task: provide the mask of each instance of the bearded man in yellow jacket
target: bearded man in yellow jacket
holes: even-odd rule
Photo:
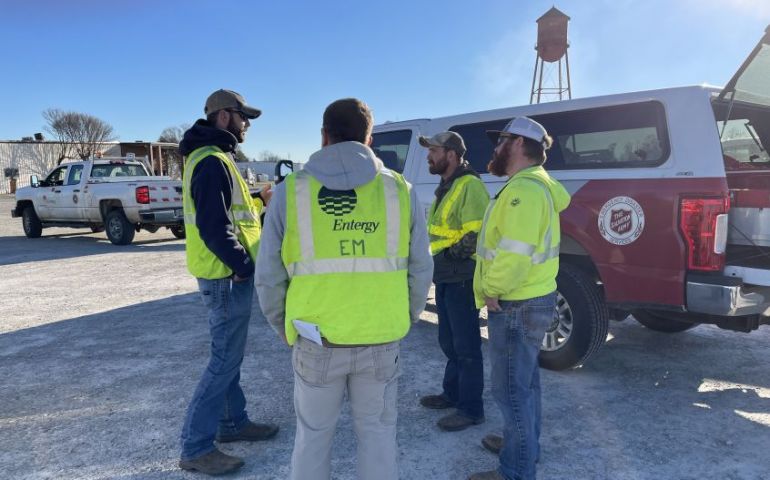
[[[540,387],[538,353],[545,333],[554,318],[556,303],[556,277],[559,268],[560,214],[569,204],[570,196],[561,184],[550,176],[543,167],[552,141],[542,125],[526,117],[518,117],[510,121],[502,131],[488,131],[489,136],[497,145],[487,170],[494,175],[510,177],[508,181],[488,206],[477,243],[477,261],[474,277],[474,293],[477,307],[487,306],[490,347],[492,394],[503,413],[504,426],[499,469],[472,475],[470,480],[535,479],[539,447],[540,419]]]

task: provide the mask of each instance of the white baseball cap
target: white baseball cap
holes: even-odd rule
[[[547,133],[546,129],[539,123],[527,117],[522,116],[514,118],[508,123],[502,131],[496,130],[488,130],[487,133],[491,141],[496,144],[501,134],[515,135],[529,138],[542,144]]]

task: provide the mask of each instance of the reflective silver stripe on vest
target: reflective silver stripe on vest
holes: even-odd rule
[[[401,219],[401,213],[398,190],[398,186],[395,179],[390,171],[382,168],[380,171],[383,180],[386,212],[387,237],[386,235],[387,247],[387,255],[394,258],[398,253]]]
[[[290,277],[305,275],[330,274],[333,273],[375,273],[392,272],[407,269],[408,260],[405,258],[372,258],[358,257],[356,258],[342,258],[322,259],[307,261],[296,262],[288,265],[287,270]]]
[[[296,218],[298,223],[297,227],[299,236],[301,254],[302,258],[307,260],[312,259],[315,255],[312,227],[311,210],[311,201],[309,189],[309,180],[307,174],[301,171],[296,175],[295,182],[295,186],[296,194],[295,199],[296,203],[295,207],[297,212]]]
[[[258,221],[258,216],[252,212],[247,210],[244,211],[240,210],[233,210],[233,215],[236,220]]]
[[[184,220],[185,224],[189,224],[195,226],[196,222],[196,215],[193,213],[189,214],[185,214],[184,216]]]

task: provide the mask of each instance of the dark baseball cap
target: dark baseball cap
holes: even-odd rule
[[[429,138],[424,136],[419,136],[419,141],[420,145],[427,148],[432,146],[435,147],[441,147],[453,150],[461,157],[465,154],[467,150],[462,137],[457,133],[450,131],[445,131],[437,134]]]
[[[243,113],[248,119],[256,119],[263,113],[259,109],[249,106],[241,95],[233,91],[224,89],[220,89],[211,94],[208,98],[205,105],[204,112],[207,115],[224,109],[237,111]]]

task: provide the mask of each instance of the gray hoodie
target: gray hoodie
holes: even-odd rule
[[[289,277],[281,258],[281,249],[286,223],[286,195],[285,184],[280,184],[275,187],[265,218],[256,265],[255,283],[261,308],[271,326],[278,332],[283,332],[286,294],[288,287]],[[313,154],[303,169],[330,190],[350,190],[372,181],[379,172],[386,168],[369,147],[357,142],[341,142],[323,148]],[[408,263],[408,284],[410,300],[410,315],[412,322],[417,322],[424,308],[432,277],[433,262],[429,249],[429,242],[424,215],[415,192],[410,185],[411,205],[410,240]]]

